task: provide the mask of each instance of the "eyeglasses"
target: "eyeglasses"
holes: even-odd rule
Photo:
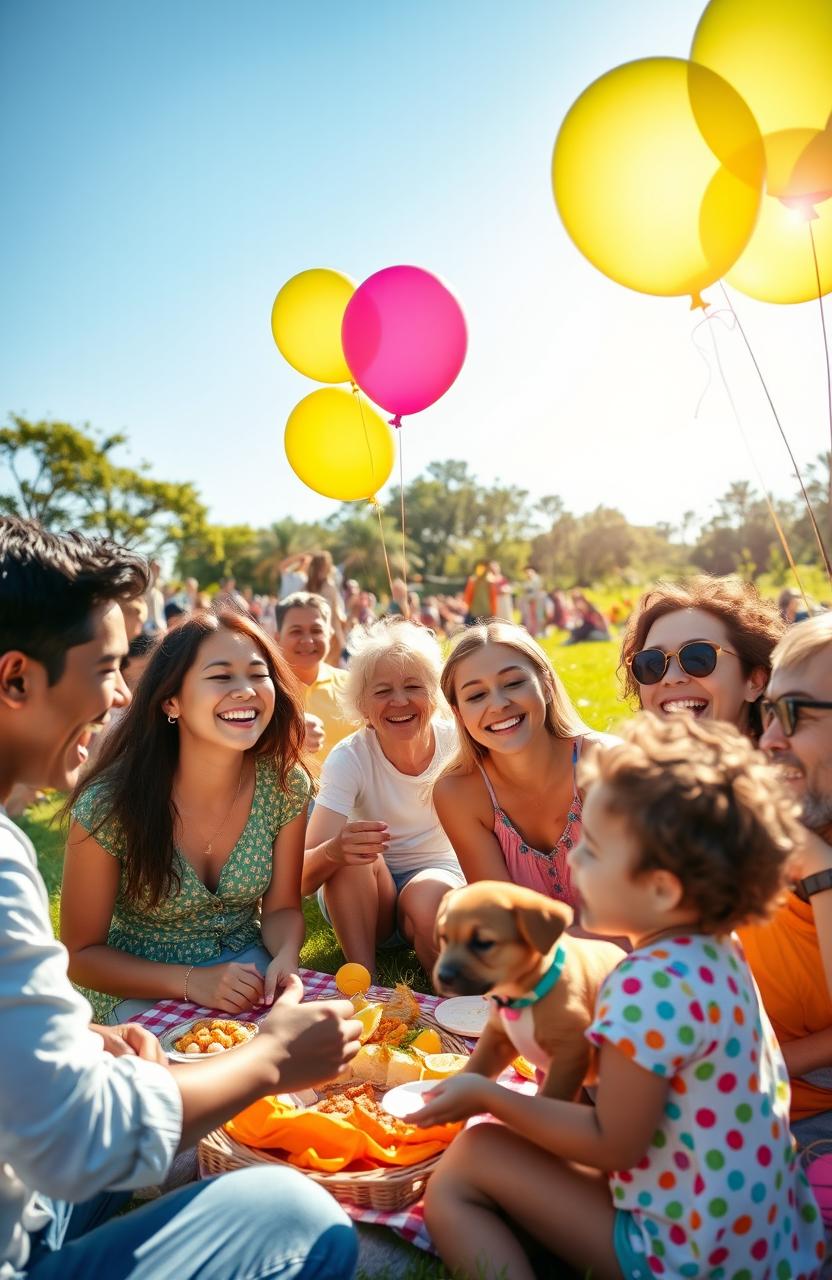
[[[717,665],[718,655],[722,652],[737,656],[734,652],[714,643],[706,641],[693,641],[682,646],[677,652],[666,653],[658,648],[650,648],[642,650],[626,660],[637,682],[642,685],[652,685],[657,683],[664,677],[672,657],[677,658],[681,671],[694,678],[709,676]]]
[[[832,709],[832,702],[791,696],[786,695],[778,699],[762,699],[761,704],[764,724],[766,728],[770,725],[772,719],[775,715],[785,736],[791,737],[797,728],[800,713],[804,708],[827,709]]]

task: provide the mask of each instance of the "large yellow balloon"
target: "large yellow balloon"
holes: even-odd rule
[[[792,128],[824,129],[832,109],[832,3],[828,0],[711,0],[703,13],[693,39],[691,58],[716,72],[731,83],[747,103],[764,135]]]
[[[757,216],[764,174],[763,143],[751,112],[730,84],[711,71],[681,59],[653,58],[624,64],[596,80],[572,106],[561,127],[553,151],[552,178],[556,204],[567,231],[581,252],[600,270],[619,283],[648,294],[691,297],[693,305],[702,305],[700,291],[727,273],[748,241]]]
[[[324,388],[313,392],[298,403],[288,418],[285,431],[285,449],[289,463],[299,478],[313,490],[327,497],[347,501],[372,498],[389,478],[394,462],[394,444],[392,429],[358,392],[353,393],[341,388]]]
[[[331,383],[350,381],[351,375],[344,357],[341,340],[341,328],[344,312],[356,286],[346,275],[333,270],[318,268],[304,271],[291,278],[279,291],[272,308],[271,323],[274,339],[282,355],[298,371],[320,382]]]
[[[819,293],[823,295],[832,290],[832,130],[791,129],[773,133],[764,138],[767,160],[767,192],[755,230],[747,247],[727,276],[728,282],[740,291],[757,299],[774,303],[797,303],[817,298]]]

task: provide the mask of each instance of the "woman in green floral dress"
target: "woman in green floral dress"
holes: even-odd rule
[[[70,955],[69,976],[86,990],[98,1022],[121,1022],[163,998],[185,999],[232,1015],[273,1000],[289,973],[296,971],[304,931],[300,887],[310,777],[299,761],[304,733],[302,701],[293,677],[274,643],[249,617],[231,610],[199,613],[161,638],[124,717],[109,733],[91,771],[70,799],[72,821],[66,853],[61,908],[61,935]]]

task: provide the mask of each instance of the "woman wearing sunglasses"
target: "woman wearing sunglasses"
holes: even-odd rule
[[[761,733],[760,700],[769,677],[771,652],[786,627],[774,603],[763,600],[753,585],[733,577],[700,575],[679,583],[660,582],[640,599],[628,623],[620,657],[626,694],[637,697],[641,707],[664,717],[686,712],[694,717],[728,721],[756,741]]]

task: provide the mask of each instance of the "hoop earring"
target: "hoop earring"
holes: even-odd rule
[[[168,715],[167,718],[169,724],[174,725],[178,724],[178,717]]]

